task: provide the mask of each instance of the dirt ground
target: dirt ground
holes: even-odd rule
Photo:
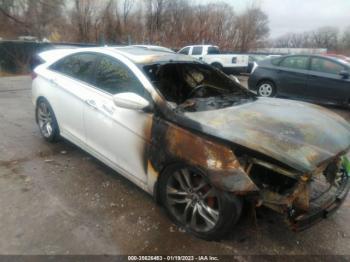
[[[265,209],[258,210],[256,221],[247,209],[241,220],[229,237],[219,242],[208,242],[192,237],[173,225],[160,207],[156,205],[151,197],[119,175],[78,148],[64,141],[54,144],[48,144],[42,140],[34,120],[34,109],[31,103],[30,77],[7,77],[0,80],[0,254],[149,254],[153,255],[162,254],[184,255],[195,254],[220,255],[296,254],[331,255],[350,255],[350,198],[346,200],[343,206],[335,215],[306,231],[299,233],[293,233],[286,228],[281,218],[270,211]],[[338,112],[350,120],[350,111],[331,109]]]

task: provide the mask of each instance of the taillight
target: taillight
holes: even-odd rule
[[[34,72],[32,72],[31,75],[32,80],[34,80],[37,76],[38,75]]]

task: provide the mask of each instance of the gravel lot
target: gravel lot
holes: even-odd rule
[[[9,77],[0,79],[0,239],[0,254],[167,254],[182,255],[186,254],[231,255],[285,254],[350,255],[350,198],[335,215],[308,230],[297,234],[288,230],[280,217],[265,209],[258,210],[256,221],[247,209],[238,225],[228,238],[219,242],[208,242],[197,239],[185,233],[173,225],[159,206],[154,203],[152,198],[131,183],[78,148],[64,141],[54,144],[48,144],[41,139],[34,120],[34,109],[31,103],[30,85],[31,81],[29,77]],[[332,109],[346,117],[350,122],[350,112],[337,109]]]

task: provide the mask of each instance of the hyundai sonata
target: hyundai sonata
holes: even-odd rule
[[[347,155],[350,148],[350,124],[340,117],[318,106],[300,102],[258,97],[215,68],[188,56],[133,47],[105,48],[67,50],[66,54],[45,52],[46,62],[36,68],[33,83],[33,100],[36,110],[36,119],[42,135],[48,142],[63,137],[77,145],[115,170],[155,197],[162,204],[173,221],[198,237],[209,239],[217,239],[228,233],[240,217],[243,203],[249,203],[257,207],[265,206],[283,215],[292,229],[302,230],[320,220],[338,208],[349,191],[349,179],[350,165]]]

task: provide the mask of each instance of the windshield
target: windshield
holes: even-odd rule
[[[143,68],[145,72],[154,85],[160,92],[167,101],[173,103],[179,109],[185,111],[201,111],[226,107],[246,102],[246,101],[255,99],[255,95],[239,85],[234,81],[220,71],[208,65],[199,63],[169,63],[165,64],[148,65]]]

